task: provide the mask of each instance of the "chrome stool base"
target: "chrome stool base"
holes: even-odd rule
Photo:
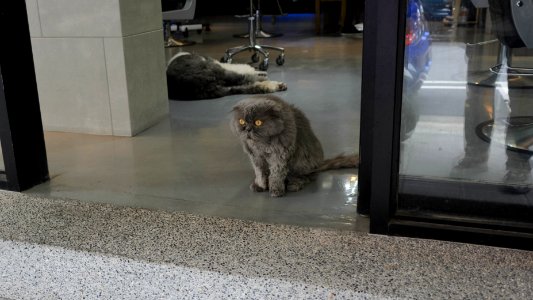
[[[257,44],[256,40],[257,36],[255,35],[263,31],[262,30],[258,30],[260,25],[258,21],[260,17],[260,13],[258,9],[254,14],[253,9],[253,0],[250,0],[250,14],[248,18],[249,22],[249,31],[248,36],[249,40],[249,44],[247,45],[240,46],[227,49],[224,56],[219,60],[224,63],[231,63],[235,55],[242,52],[247,51],[254,52],[250,59],[255,63],[260,61],[260,54],[263,58],[258,67],[260,71],[266,71],[269,66],[269,50],[277,51],[280,53],[276,60],[276,64],[280,66],[284,64],[285,60],[285,49],[281,47],[277,47]]]

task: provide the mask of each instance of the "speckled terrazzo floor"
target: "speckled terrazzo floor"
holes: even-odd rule
[[[9,299],[279,299],[373,299],[396,298],[421,299],[530,299],[533,294],[533,252],[436,241],[368,235],[364,233],[266,224],[210,217],[203,217],[175,212],[155,211],[65,200],[45,199],[18,193],[0,192],[0,296]]]

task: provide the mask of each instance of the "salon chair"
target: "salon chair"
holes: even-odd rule
[[[257,9],[254,13],[253,6],[253,0],[250,0],[250,12],[248,17],[249,25],[249,44],[247,45],[240,46],[227,49],[224,55],[220,61],[224,63],[231,63],[235,55],[242,52],[246,51],[253,52],[253,55],[251,57],[252,62],[259,62],[260,58],[259,54],[262,55],[263,59],[258,66],[259,70],[266,71],[269,66],[269,53],[266,49],[270,50],[279,51],[279,55],[276,60],[276,64],[280,66],[284,64],[285,60],[284,48],[265,45],[259,45],[256,40],[257,36],[256,37],[258,23],[257,22],[258,18],[260,18],[260,14]]]
[[[533,0],[489,0],[489,10],[492,20],[493,27],[500,45],[500,50],[497,64],[490,68],[491,76],[483,81],[472,84],[483,86],[496,86],[500,85],[502,80],[507,82],[508,88],[512,88],[533,89],[533,68],[520,67],[512,66],[512,49],[525,48],[533,49]],[[506,140],[505,142],[508,149],[524,153],[533,153],[533,116],[517,116],[501,120],[507,126]],[[476,132],[483,140],[490,141],[495,121],[489,120],[478,125]]]
[[[165,47],[174,47],[185,46],[194,44],[195,43],[190,41],[184,40],[179,40],[175,39],[172,35],[171,28],[171,22],[180,21],[186,21],[193,20],[195,15],[196,5],[196,0],[161,0],[162,6],[162,15],[164,23],[164,34],[166,39],[165,43]],[[187,33],[187,28],[183,31]]]
[[[467,84],[494,87],[498,79],[502,75],[508,75],[508,88],[533,88],[533,69],[513,66],[512,60],[513,49],[522,48],[528,48],[533,49],[533,0],[489,0],[488,3],[489,10],[492,21],[492,29],[496,33],[497,39],[476,44],[467,44],[467,47],[478,46],[482,46],[493,43],[499,43],[499,49],[497,62],[494,66],[490,67],[488,75],[482,77],[478,80],[470,82]]]

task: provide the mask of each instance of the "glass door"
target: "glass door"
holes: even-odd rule
[[[489,6],[481,4],[477,7],[471,1],[462,1],[459,9],[461,13],[457,18],[452,14],[442,17],[431,15],[438,8],[426,6],[427,1],[417,1],[409,0],[406,14],[406,37],[404,63],[405,69],[403,83],[400,161],[399,209],[406,213],[425,213],[458,216],[475,219],[480,217],[489,218],[491,223],[516,222],[533,223],[533,197],[530,159],[533,153],[533,49],[528,49],[514,24],[521,24],[512,20],[521,16],[512,14],[510,2],[500,1],[491,1]],[[528,20],[523,26],[533,26]],[[447,10],[444,2],[440,10]]]
[[[2,186],[2,182],[7,182],[7,177],[6,177],[4,159],[3,154],[1,146],[1,139],[0,142],[0,186]]]
[[[375,44],[366,42],[363,70],[363,93],[361,134],[360,213],[370,213],[370,232],[446,239],[525,248],[531,248],[533,237],[533,182],[531,172],[531,158],[533,152],[533,38],[527,28],[532,28],[533,4],[520,1],[521,5],[513,5],[508,1],[440,1],[406,0],[393,7],[385,7],[379,3],[368,6],[364,31],[369,39],[377,36]],[[398,20],[384,25],[376,21],[385,17]]]

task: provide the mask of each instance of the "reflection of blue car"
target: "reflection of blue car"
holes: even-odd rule
[[[431,64],[431,46],[430,35],[428,25],[424,15],[424,11],[420,0],[409,0],[406,15],[405,55],[404,70],[403,98],[404,97],[402,113],[402,129],[401,136],[403,140],[409,137],[414,129],[418,120],[418,115],[416,102],[414,97],[422,85],[428,74]]]
[[[451,9],[452,5],[451,0],[421,0],[422,4],[424,8],[424,12],[426,19],[431,20],[441,20],[448,16],[451,16],[452,11]]]

